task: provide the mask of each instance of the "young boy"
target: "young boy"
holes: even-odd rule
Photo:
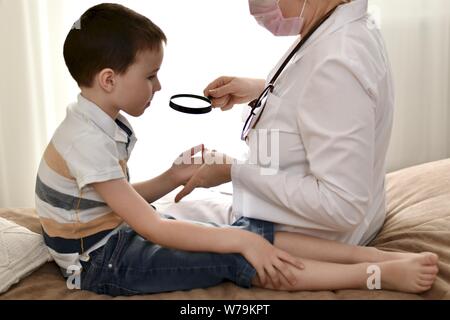
[[[354,247],[295,234],[281,233],[274,234],[272,223],[242,217],[231,226],[219,228],[203,224],[195,224],[162,217],[149,204],[188,181],[200,167],[194,164],[174,165],[159,177],[139,184],[130,185],[127,164],[136,139],[133,129],[119,111],[139,117],[150,104],[154,93],[161,89],[157,74],[163,59],[163,44],[166,40],[164,33],[148,19],[122,6],[113,4],[102,4],[87,10],[69,33],[64,46],[64,56],[69,71],[81,89],[78,102],[68,107],[66,118],[58,128],[45,152],[39,168],[36,186],[36,206],[43,228],[45,241],[56,262],[66,275],[77,268],[81,268],[81,289],[112,295],[129,295],[208,287],[229,280],[245,288],[253,285],[286,290],[314,290],[352,288],[366,288],[367,270],[375,262],[383,274],[383,288],[412,292],[419,292],[429,289],[433,283],[437,272],[437,257],[431,253],[417,254],[388,253],[371,248]],[[201,146],[188,151],[191,156],[202,150]],[[300,261],[283,250],[308,259]]]
[[[36,186],[36,206],[44,232],[45,241],[56,262],[66,274],[78,267],[82,267],[81,288],[111,295],[145,293],[187,289],[211,286],[228,279],[248,288],[256,273],[247,260],[258,270],[260,278],[264,279],[266,269],[280,268],[286,263],[299,264],[293,257],[272,246],[273,230],[270,223],[242,220],[234,225],[240,228],[219,228],[162,218],[149,204],[186,182],[199,165],[174,165],[164,174],[147,182],[130,185],[127,164],[136,139],[133,129],[119,111],[138,117],[149,107],[154,94],[161,89],[157,74],[163,59],[163,44],[166,40],[164,33],[148,19],[120,5],[102,4],[89,9],[74,26],[67,36],[64,47],[64,57],[69,71],[81,89],[78,102],[68,107],[66,118],[58,128],[45,152],[39,168]],[[292,272],[283,267],[285,276],[294,281]],[[196,147],[191,151],[196,154],[202,147]],[[184,252],[175,249],[202,253]]]

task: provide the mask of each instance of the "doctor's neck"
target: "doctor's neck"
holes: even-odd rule
[[[353,0],[303,0],[307,1],[305,11],[305,24],[301,33],[303,37],[313,28],[315,24],[321,20],[327,13],[336,7],[342,4],[347,3]]]

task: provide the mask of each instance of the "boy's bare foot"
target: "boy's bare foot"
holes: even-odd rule
[[[411,293],[419,293],[429,290],[432,286],[439,270],[437,266],[438,258],[437,254],[425,252],[426,253],[416,254],[405,259],[389,261],[380,263],[382,289],[386,289]]]

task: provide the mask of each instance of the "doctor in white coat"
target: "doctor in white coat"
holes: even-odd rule
[[[381,34],[367,11],[368,0],[249,0],[251,13],[260,24],[277,36],[301,35],[265,80],[230,77],[220,77],[207,86],[204,94],[211,97],[214,106],[227,110],[235,105],[259,99],[251,110],[255,114],[247,123],[242,135],[249,145],[249,160],[244,163],[205,164],[176,197],[177,202],[197,187],[210,187],[231,181],[233,185],[233,199],[232,212],[235,218],[242,216],[274,222],[278,231],[288,231],[354,245],[366,245],[376,236],[384,222],[386,210],[385,186],[386,158],[393,122],[394,92],[390,66]],[[265,135],[268,141],[276,137],[276,170],[270,174],[264,173],[268,165],[260,163],[258,154],[263,148],[256,143]]]

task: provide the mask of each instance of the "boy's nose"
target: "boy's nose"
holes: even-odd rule
[[[154,92],[160,91],[162,88],[161,84],[158,78],[155,88],[154,86]]]

